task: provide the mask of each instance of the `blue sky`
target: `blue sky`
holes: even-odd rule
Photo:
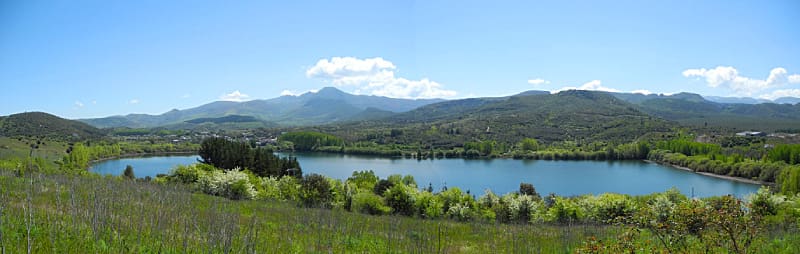
[[[511,95],[528,89],[556,91],[569,88],[664,93],[684,91],[706,95],[775,98],[800,94],[800,1],[347,1],[228,1],[0,1],[0,115],[29,111],[44,111],[70,118],[98,117],[132,113],[160,114],[174,108],[183,109],[218,100],[264,99],[334,86],[349,92],[411,98],[439,97],[450,98]]]

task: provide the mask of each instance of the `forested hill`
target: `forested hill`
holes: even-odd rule
[[[12,137],[17,136],[29,136],[48,137],[58,139],[85,139],[98,138],[105,135],[104,131],[78,121],[65,119],[49,114],[41,112],[29,112],[0,117],[0,136]]]
[[[566,91],[556,94],[541,94],[526,96],[516,96],[497,98],[478,98],[448,101],[425,106],[418,109],[379,120],[367,121],[343,125],[325,126],[318,128],[324,132],[333,133],[350,141],[372,141],[378,143],[397,143],[401,144],[432,143],[437,147],[455,147],[469,141],[495,140],[499,142],[515,143],[527,137],[534,138],[547,142],[566,141],[588,142],[595,141],[630,142],[648,133],[668,132],[675,124],[639,111],[635,106],[603,92],[581,91]]]
[[[635,94],[613,93],[614,96],[632,103],[643,112],[669,120],[673,120],[685,125],[691,125],[710,126],[743,129],[752,129],[764,131],[774,131],[778,129],[795,129],[800,128],[800,105],[769,103],[752,104],[736,103],[719,103],[710,101],[697,94],[685,93],[670,95],[649,95]]]

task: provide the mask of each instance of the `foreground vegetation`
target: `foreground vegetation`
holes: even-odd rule
[[[584,239],[591,236],[603,237],[614,234],[618,230],[612,227],[585,225],[501,225],[457,222],[442,220],[423,220],[392,216],[370,216],[338,210],[299,208],[293,203],[270,201],[235,201],[191,192],[180,185],[164,185],[112,177],[29,174],[25,177],[19,177],[11,171],[1,170],[0,175],[0,202],[0,248],[6,253],[73,253],[240,253],[374,252],[454,253],[521,252],[567,253],[583,244]]]
[[[127,180],[122,177],[83,176],[31,173],[21,176],[10,170],[0,170],[0,248],[6,253],[80,253],[283,253],[330,252],[497,253],[555,253],[596,252],[617,253],[628,250],[639,252],[702,252],[743,251],[767,253],[791,253],[800,246],[797,228],[798,197],[777,196],[761,193],[752,199],[749,207],[764,207],[768,209],[745,209],[739,201],[731,198],[713,198],[702,200],[690,200],[672,191],[644,197],[634,197],[606,194],[614,200],[622,196],[621,203],[597,211],[620,211],[630,216],[600,223],[591,218],[604,213],[583,213],[585,201],[604,197],[558,198],[550,209],[563,211],[564,216],[577,219],[572,221],[500,224],[480,221],[460,222],[455,220],[393,216],[376,216],[350,212],[334,207],[330,209],[305,208],[309,203],[284,202],[271,199],[246,201],[229,199],[194,193],[184,185]],[[735,230],[733,239],[726,235],[726,225]],[[626,203],[638,208],[635,212],[628,211]],[[296,186],[300,190],[306,188],[301,184]]]

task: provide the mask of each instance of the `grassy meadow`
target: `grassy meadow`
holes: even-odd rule
[[[37,174],[17,176],[15,172],[3,170],[0,174],[0,247],[4,253],[290,253],[527,253],[572,253],[590,236],[611,237],[618,229],[606,226],[514,225],[475,223],[462,223],[446,220],[426,220],[396,216],[373,216],[337,210],[300,208],[292,203],[272,201],[237,201],[191,192],[182,186],[123,180],[116,177],[47,175]]]

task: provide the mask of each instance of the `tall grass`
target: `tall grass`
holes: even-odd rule
[[[571,253],[591,235],[603,239],[617,234],[620,229],[608,226],[581,225],[577,226],[537,225],[515,225],[455,222],[443,220],[426,220],[394,216],[372,216],[338,210],[298,208],[294,203],[255,201],[235,201],[191,192],[180,185],[168,185],[126,180],[115,177],[47,175],[33,173],[20,177],[12,171],[0,170],[0,251],[6,253],[315,253],[371,252],[378,253]]]

